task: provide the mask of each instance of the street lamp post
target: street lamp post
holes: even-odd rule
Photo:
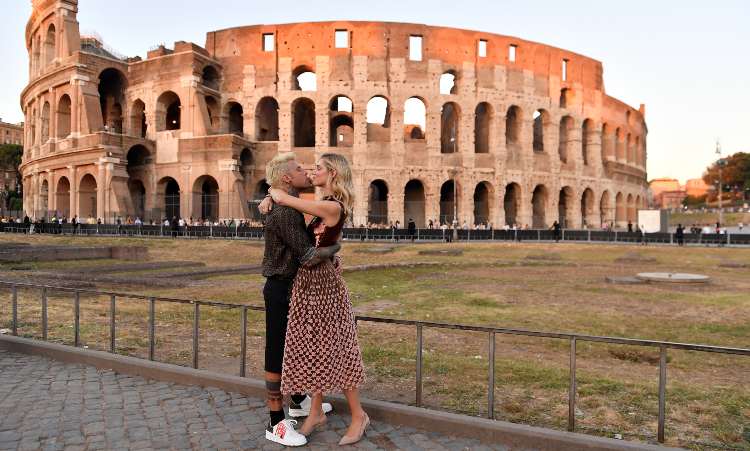
[[[723,192],[722,181],[722,170],[723,162],[721,156],[721,149],[719,141],[717,139],[716,145],[716,149],[715,153],[717,154],[718,158],[717,162],[719,175],[718,178],[718,196],[719,218],[719,226],[723,226],[723,211],[722,196]]]
[[[458,171],[455,167],[451,172],[453,180],[453,241],[456,242],[458,241],[458,232],[459,222],[457,216],[457,177]],[[456,126],[454,122],[453,131],[453,136],[451,137],[451,141],[453,145],[453,154],[456,154],[457,148]]]

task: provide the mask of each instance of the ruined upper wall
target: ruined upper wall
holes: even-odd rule
[[[562,86],[578,84],[584,89],[604,92],[602,64],[598,61],[566,50],[513,37],[483,32],[418,24],[381,22],[338,21],[326,22],[246,26],[207,33],[206,48],[210,54],[222,62],[227,70],[242,70],[245,65],[255,65],[257,77],[264,78],[276,73],[278,60],[282,58],[291,58],[293,67],[308,66],[314,70],[316,56],[329,56],[333,73],[352,56],[369,56],[373,61],[368,61],[368,66],[376,66],[379,59],[382,63],[384,78],[388,61],[392,58],[401,58],[407,61],[407,73],[415,75],[425,71],[429,60],[440,60],[445,65],[460,70],[464,63],[474,64],[479,78],[483,70],[491,71],[497,64],[521,71],[531,71],[537,76],[562,78],[562,60],[568,59],[567,79]],[[423,36],[423,61],[409,61],[409,35]],[[334,47],[334,34],[336,30],[348,30],[350,37],[350,49],[340,49]],[[275,33],[276,52],[264,52],[262,46],[263,33]],[[478,57],[478,44],[481,39],[487,41],[487,57]],[[509,45],[517,45],[516,62],[509,62]],[[379,73],[370,73],[367,78],[378,80]]]

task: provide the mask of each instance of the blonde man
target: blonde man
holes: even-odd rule
[[[267,278],[263,291],[266,313],[265,379],[270,420],[266,428],[266,439],[288,446],[301,446],[307,444],[307,438],[295,431],[296,421],[285,419],[281,389],[281,375],[292,285],[300,265],[314,266],[331,257],[340,249],[340,244],[316,249],[312,237],[307,231],[303,215],[293,208],[277,206],[269,212],[265,222],[265,248],[263,262],[263,276]],[[279,189],[296,197],[301,190],[312,186],[304,170],[296,160],[293,152],[278,155],[267,164],[266,171],[266,180],[272,188]],[[289,416],[298,417],[308,416],[312,402],[307,395],[297,394],[290,397]],[[324,412],[331,412],[332,406],[325,402],[323,408]]]

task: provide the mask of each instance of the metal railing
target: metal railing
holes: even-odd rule
[[[667,360],[667,349],[715,353],[750,357],[750,349],[639,339],[527,330],[523,329],[469,325],[363,316],[357,315],[354,321],[398,325],[415,327],[416,337],[415,394],[415,405],[423,407],[423,333],[425,328],[457,330],[486,333],[488,340],[488,381],[487,404],[488,418],[494,419],[495,404],[494,400],[496,339],[497,334],[566,340],[569,344],[568,430],[574,432],[576,427],[576,396],[577,388],[576,365],[577,343],[582,342],[602,343],[659,348],[659,366],[657,441],[662,444],[665,440]],[[148,301],[148,333],[149,339],[148,360],[155,361],[156,333],[156,303],[161,302],[193,305],[192,342],[192,367],[197,369],[199,365],[200,310],[202,306],[241,310],[240,325],[240,377],[246,377],[246,358],[247,348],[248,310],[265,311],[264,307],[219,302],[157,297],[133,294],[14,282],[0,281],[0,286],[11,286],[11,299],[12,309],[11,334],[18,336],[18,289],[40,289],[42,333],[42,340],[47,340],[48,325],[47,310],[48,295],[51,290],[74,293],[74,346],[80,346],[80,295],[85,294],[110,297],[110,332],[109,353],[116,353],[116,302],[118,297]]]

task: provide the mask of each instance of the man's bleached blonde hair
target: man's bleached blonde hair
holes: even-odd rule
[[[284,153],[281,153],[275,156],[266,166],[266,181],[271,187],[278,188],[283,175],[288,173],[289,167],[289,162],[296,158],[295,154],[291,152]]]

